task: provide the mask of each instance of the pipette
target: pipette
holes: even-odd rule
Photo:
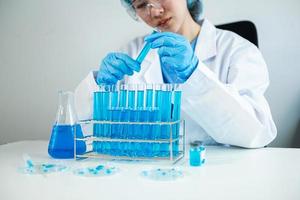
[[[144,46],[140,53],[136,59],[136,61],[140,64],[141,64],[150,50],[151,48],[151,43],[147,42]],[[153,31],[152,34],[156,33],[158,31]]]

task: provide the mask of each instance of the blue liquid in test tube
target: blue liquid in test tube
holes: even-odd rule
[[[151,43],[146,43],[140,53],[136,59],[137,62],[141,64],[150,50],[151,48]],[[156,31],[153,31],[152,34],[156,33]]]
[[[144,110],[145,105],[144,102],[145,102],[144,95],[144,85],[138,85],[137,96],[137,114],[138,112],[137,120],[138,122],[142,122],[146,121],[146,116]],[[135,144],[134,142],[134,147],[136,156],[143,156],[144,143],[136,142]],[[143,125],[139,124],[137,124],[136,126],[135,124],[136,138],[140,139],[144,139]]]
[[[157,84],[155,85],[154,86],[154,103],[155,111],[154,109],[152,120],[155,122],[161,122],[161,114],[162,110],[161,109],[162,101],[161,84]],[[161,140],[161,125],[153,125],[152,130],[153,139],[159,140],[160,138]],[[155,157],[159,157],[160,155],[160,143],[155,143],[152,145],[153,155]]]
[[[119,93],[117,90],[116,86],[115,86],[110,94],[111,96],[111,103],[110,107],[111,115],[111,121],[116,122],[118,122],[120,119],[120,110],[118,107],[118,101]],[[119,125],[117,124],[111,124],[111,138],[118,138],[119,136],[118,129],[119,131]],[[110,144],[110,150],[111,148],[110,154],[115,155],[118,150],[117,151],[118,143],[116,142],[106,142]]]
[[[152,111],[154,110],[153,93],[153,85],[151,85],[151,84],[146,86],[147,90],[146,88],[146,108],[145,108],[147,112],[148,113],[144,114],[148,116],[146,118],[147,122],[153,122],[151,118],[153,117],[151,116],[153,113]],[[145,139],[153,139],[152,134],[152,126],[150,125],[145,125],[144,127]]]
[[[102,114],[101,109],[103,108],[102,103],[102,92],[94,92],[94,96],[93,119],[96,120],[101,120],[102,116],[100,115]],[[101,128],[102,130],[101,124],[93,124],[93,135],[96,137],[98,137],[103,134]],[[100,143],[97,141],[93,141],[93,148],[96,152],[100,153],[99,150]]]
[[[101,85],[103,86],[100,86],[100,91],[94,93],[94,108],[93,119],[96,120],[105,121],[109,119],[108,113],[109,97],[109,91],[104,90],[106,89],[104,88],[108,86]],[[94,127],[94,136],[97,137],[106,137],[110,135],[108,135],[109,129],[108,125],[102,124],[94,124],[93,129]],[[94,141],[93,144],[93,148],[97,150],[95,151],[99,153],[104,153],[103,148],[104,150],[104,142],[100,142]]]
[[[139,90],[137,92],[137,103],[138,117],[138,121],[141,122],[146,121],[146,117],[144,111],[144,92],[143,88],[139,88]],[[136,138],[143,139],[144,135],[142,127],[142,125],[136,125]]]
[[[160,106],[161,112],[161,121],[164,122],[170,122],[171,120],[171,103],[172,91],[170,91],[170,85],[163,85],[163,87],[161,91],[160,90],[162,97],[162,101]],[[170,137],[171,129],[170,125],[162,125],[161,128],[161,138],[164,139],[168,139],[169,141]],[[169,154],[169,145],[171,144],[165,143],[164,143],[160,145],[160,151],[162,156],[168,156]]]
[[[119,122],[128,122],[129,120],[129,110],[127,107],[128,90],[126,85],[120,85],[119,94],[119,106],[120,110],[119,114],[120,114]],[[118,131],[119,137],[117,137],[121,139],[125,139],[127,138],[128,130],[128,125],[126,124],[119,124],[118,127]],[[127,147],[126,142],[118,142],[118,148],[119,150],[115,153],[120,156],[124,156],[128,155],[126,153]]]
[[[136,85],[129,85],[128,88],[128,103],[129,121],[132,122],[136,122],[138,118],[138,113],[136,107],[137,107],[136,96],[137,92],[136,91]],[[134,156],[135,147],[134,144],[135,143],[129,142],[127,143],[126,144],[126,152],[128,156]],[[128,127],[127,138],[130,139],[134,139],[136,135],[135,129],[135,125],[130,124]]]
[[[130,88],[130,90],[128,92],[128,104],[129,120],[131,122],[136,122],[137,120],[137,113],[133,110],[136,109],[135,95],[136,93],[134,89],[135,88]],[[134,127],[134,125],[129,125],[128,128],[127,138],[130,139],[131,139],[135,138]]]
[[[145,114],[146,118],[143,120],[146,122],[154,122],[154,117],[155,119],[154,112],[155,114],[154,109],[153,89],[153,85],[151,84],[147,84],[146,87],[146,97],[145,102],[146,100]],[[144,125],[143,128],[144,135],[144,139],[150,140],[148,139],[154,139],[153,130],[153,125]],[[147,157],[152,157],[153,155],[153,143],[144,143],[144,156]]]
[[[173,90],[173,102],[172,121],[176,121],[180,120],[180,116],[181,102],[181,97],[182,93],[179,89],[178,91],[175,87],[175,90],[174,92]],[[179,137],[180,126],[180,122],[177,123],[172,126],[173,139],[174,138],[178,139]],[[177,141],[174,143],[173,150],[175,155],[177,155],[179,150],[179,141]],[[174,86],[177,87],[179,86],[177,85]]]
[[[127,98],[127,92],[128,92],[126,87],[124,86],[126,85],[121,85],[120,88],[119,95],[119,99],[120,117],[120,122],[128,122],[129,120],[129,112],[127,108],[126,110]],[[122,124],[120,125],[119,126],[119,131],[118,129],[119,134],[119,138],[123,138],[123,139],[127,137],[128,127],[126,124]]]

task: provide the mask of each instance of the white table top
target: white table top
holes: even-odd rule
[[[73,199],[87,200],[104,199],[114,199],[118,200],[125,199],[142,199],[151,200],[158,199],[169,200],[232,199],[247,199],[251,200],[264,199],[295,199],[300,200],[300,149],[274,148],[267,148],[250,150],[237,148],[219,147],[208,147],[206,153],[207,163],[201,167],[189,167],[187,158],[174,166],[184,172],[184,177],[173,181],[156,181],[146,179],[140,176],[141,170],[163,167],[167,166],[132,163],[117,162],[112,164],[120,169],[120,173],[107,177],[83,177],[77,176],[71,173],[52,173],[45,176],[41,175],[26,175],[17,171],[18,167],[24,166],[24,162],[22,158],[22,153],[28,153],[31,157],[33,161],[48,162],[54,162],[56,161],[48,157],[47,151],[48,141],[24,141],[4,145],[0,145],[0,199],[7,199],[11,200],[18,199],[26,200],[41,199]],[[94,166],[105,162],[101,161],[92,163],[83,161],[63,160],[64,164],[74,167]]]

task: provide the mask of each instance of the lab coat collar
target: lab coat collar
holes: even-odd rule
[[[197,39],[195,50],[195,53],[200,61],[204,61],[215,56],[216,54],[216,29],[214,25],[210,23],[206,18],[202,21],[198,23],[201,25],[201,29]],[[151,83],[163,83],[162,71],[161,70],[159,57],[156,49],[149,52],[149,53],[145,59],[142,68],[140,77],[141,81],[144,78],[146,82]]]
[[[201,29],[197,39],[195,51],[195,53],[200,61],[204,61],[216,56],[216,28],[209,20],[205,19],[204,20],[199,22],[200,26],[201,24]]]

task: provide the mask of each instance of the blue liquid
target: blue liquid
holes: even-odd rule
[[[136,105],[135,104],[135,91],[133,90],[129,90],[128,93],[128,106],[129,110],[128,108],[129,121],[132,122],[136,122],[138,116],[136,112],[133,112],[134,109]],[[130,139],[135,138],[135,132],[134,125],[128,125],[128,127],[127,138]],[[130,147],[130,144],[129,145]]]
[[[81,127],[79,124],[71,126],[72,125],[57,125],[53,126],[51,137],[49,142],[48,151],[49,155],[53,157],[54,158],[74,158],[74,137],[75,127],[76,129],[76,137],[79,138],[83,138]],[[76,146],[76,154],[81,154],[85,153],[86,149],[86,146],[84,141],[77,141]]]
[[[130,123],[128,131],[129,129],[128,135],[127,135],[129,139],[134,139],[138,138],[139,134],[138,136],[138,130],[137,125],[133,124],[131,124]],[[139,111],[133,109],[129,111],[129,118],[130,122],[137,122],[138,120],[139,115]]]
[[[119,107],[124,108],[126,107],[126,100],[127,94],[127,90],[120,90],[119,93]]]
[[[131,90],[125,90],[95,93],[94,102],[94,119],[107,120],[118,122],[168,122],[180,120],[180,109],[181,91],[165,91],[148,89],[144,91],[142,90],[135,91]],[[172,129],[172,136],[174,139],[179,137],[179,123],[172,125],[148,125],[142,124],[128,125],[122,124],[94,125],[94,135],[103,137],[126,139],[143,139],[147,140],[164,139],[170,139],[171,127]],[[122,142],[94,142],[94,151],[101,153],[119,156],[126,156],[155,157],[161,157],[170,156],[170,143],[156,143]],[[178,141],[172,143],[173,156],[178,155],[179,143]]]
[[[149,129],[148,125],[137,125],[138,127],[139,135],[138,133],[138,138],[143,139],[148,139],[149,135]],[[139,111],[139,117],[138,121],[141,122],[148,122],[149,115],[149,111],[147,110],[142,109],[140,110]]]
[[[135,107],[135,91],[131,90],[129,90],[128,93],[128,108],[134,109]]]
[[[136,59],[137,62],[141,64],[150,50],[151,48],[151,43],[147,42],[144,46],[140,53]],[[152,34],[156,33],[156,31],[153,31]]]
[[[94,95],[94,108],[93,119],[96,120],[105,121],[109,120],[109,115],[108,111],[109,103],[109,96],[111,94],[107,91],[103,91],[99,92],[95,92]],[[94,131],[93,132],[95,137],[109,137],[110,135],[110,125],[104,124],[94,124],[93,127]],[[93,147],[94,151],[101,153],[103,153],[104,147],[107,144],[103,142],[94,141],[96,142],[93,142]]]
[[[117,107],[118,107],[118,92],[116,91],[110,93],[111,95],[111,103],[109,111],[110,116],[110,120],[113,121],[118,121],[119,119]],[[113,138],[117,138],[118,136],[118,126],[120,125],[112,124],[111,125],[111,131],[110,136]]]
[[[164,122],[170,122],[171,120],[171,94],[173,94],[169,91],[159,91],[161,94],[161,100],[162,98],[161,104],[159,107],[161,111],[161,121]],[[163,139],[170,139],[171,127],[170,125],[161,125],[161,133],[160,138]],[[161,156],[168,156],[169,154],[169,145],[168,143],[164,143],[160,145],[160,151]]]
[[[193,166],[201,166],[201,160],[200,153],[200,149],[196,148],[191,148],[190,151],[190,165]]]
[[[119,108],[111,108],[113,109],[109,109],[109,111],[111,114],[111,121],[115,122],[119,122],[120,120],[119,121],[120,117],[120,112],[121,112]],[[113,124],[111,125],[112,127],[111,134],[111,138],[118,138],[119,136],[119,126],[121,125],[117,124]]]
[[[149,43],[146,43],[138,56],[136,60],[137,62],[141,64],[148,53],[150,51],[151,47],[151,43],[147,42]]]
[[[170,122],[171,120],[171,94],[173,94],[169,91],[160,91],[162,95],[162,104],[160,105],[161,113],[161,121],[164,122]],[[161,138],[166,139],[170,138],[170,126],[168,125],[163,125],[161,131]]]
[[[142,89],[140,92],[140,89],[137,93],[137,109],[138,114],[137,117],[137,122],[144,122],[146,121],[146,117],[145,113],[143,109],[144,109],[144,92]],[[145,125],[135,125],[136,137],[136,138],[141,139],[145,138],[144,137],[143,126]],[[139,148],[139,144],[137,142],[137,148]]]
[[[151,89],[147,89],[146,92],[146,107],[148,108],[152,108],[153,102],[153,90]]]
[[[159,120],[159,112],[158,108],[152,108],[148,110],[148,121],[151,122],[158,122]],[[159,126],[157,125],[149,125],[149,131],[148,138],[152,140],[156,139],[157,133],[156,133]]]
[[[180,119],[181,100],[181,98],[182,92],[180,91],[174,91],[174,108],[172,116],[175,122],[176,121]]]
[[[172,117],[172,121],[176,121],[180,120],[181,101],[181,99],[182,91],[174,91],[173,94],[174,100],[173,104]],[[177,124],[172,125],[172,131],[173,135],[172,137],[177,139],[178,137],[179,139],[180,126],[180,122],[176,123]],[[179,142],[177,141],[174,146],[173,149],[176,155],[178,153],[179,149]]]
[[[120,121],[123,122],[128,122],[129,120],[130,110],[128,109],[122,109],[120,112]],[[128,131],[129,129],[128,124],[123,124],[121,125],[120,126],[120,138],[126,139],[127,137],[128,139]]]

